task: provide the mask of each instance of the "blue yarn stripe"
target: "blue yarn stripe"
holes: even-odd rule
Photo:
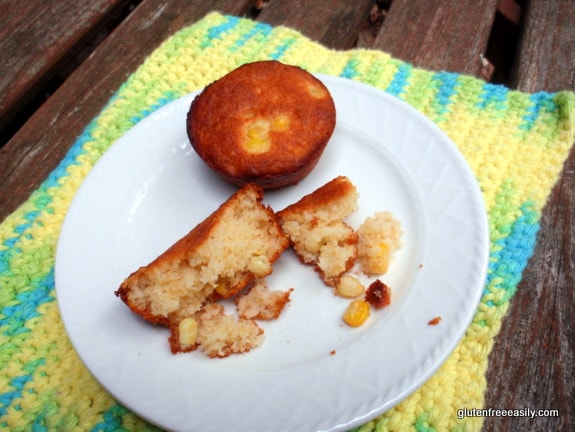
[[[270,54],[270,59],[275,60],[279,60],[290,47],[296,42],[296,38],[288,38],[280,45]]]
[[[340,75],[341,77],[351,79],[357,76],[358,74],[357,67],[359,63],[359,60],[355,58],[351,58],[345,65],[343,70]]]
[[[263,36],[263,37],[267,37],[272,31],[272,27],[267,24],[257,23],[251,30],[243,34],[241,38],[229,49],[233,52],[245,45],[250,39],[259,34]]]
[[[539,230],[538,215],[534,208],[534,204],[529,202],[523,204],[520,208],[522,213],[512,225],[508,236],[495,242],[496,248],[491,253],[486,285],[485,294],[489,293],[488,288],[491,282],[495,278],[499,278],[505,282],[497,287],[506,291],[502,302],[509,300],[515,292],[524,270],[533,252],[536,242],[537,234]],[[496,306],[500,305],[489,301],[487,306]]]
[[[119,405],[114,405],[102,414],[103,420],[92,428],[92,432],[115,432],[123,430],[122,423],[123,416],[127,413],[126,409]]]
[[[212,28],[208,29],[207,36],[208,40],[219,39],[227,32],[232,30],[234,28],[240,23],[240,18],[233,16],[226,16],[226,21]]]
[[[25,385],[33,380],[33,375],[38,367],[45,364],[45,359],[39,359],[29,362],[22,368],[26,373],[11,379],[9,385],[11,389],[0,394],[0,417],[6,415],[8,408],[14,405],[14,402],[22,397]]]
[[[389,85],[385,90],[392,95],[399,97],[404,92],[406,87],[413,67],[409,64],[401,63],[398,68],[391,81]]]
[[[507,97],[509,92],[509,89],[501,85],[497,85],[489,83],[484,83],[482,93],[480,94],[479,99],[476,105],[478,109],[494,109],[503,111],[508,108],[508,101]]]
[[[523,118],[523,123],[519,127],[523,130],[530,131],[538,119],[541,113],[545,111],[550,112],[556,111],[557,109],[556,105],[553,99],[553,94],[546,92],[540,92],[529,95],[531,104],[527,109],[527,113]]]
[[[33,289],[23,292],[17,294],[15,298],[19,303],[14,305],[4,306],[0,311],[0,328],[6,327],[2,333],[8,336],[12,336],[30,331],[25,327],[25,323],[32,318],[39,316],[38,307],[43,304],[56,299],[50,294],[54,288],[54,269],[52,268],[47,275],[32,283]]]
[[[31,374],[26,374],[12,378],[9,384],[12,389],[1,394],[0,395],[0,417],[6,415],[8,408],[12,405],[14,401],[22,397],[24,387],[26,383],[30,382],[33,378]]]
[[[456,90],[459,85],[458,79],[460,75],[456,73],[439,72],[433,75],[432,80],[434,82],[438,89],[432,104],[439,115],[445,114],[449,112],[449,106],[453,103],[451,99],[456,92]]]

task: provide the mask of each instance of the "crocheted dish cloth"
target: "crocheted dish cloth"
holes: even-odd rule
[[[458,407],[482,408],[486,386],[487,356],[535,244],[541,210],[567,156],[575,134],[575,95],[569,92],[526,94],[456,73],[425,71],[375,50],[331,51],[288,28],[271,26],[242,18],[213,13],[175,34],[158,47],[119,89],[100,114],[88,125],[62,161],[30,198],[0,225],[0,426],[13,430],[156,430],[136,415],[117,403],[93,378],[80,361],[66,336],[60,319],[54,291],[54,258],[60,227],[75,192],[98,158],[122,135],[153,110],[203,86],[245,62],[272,58],[302,67],[311,72],[334,75],[366,83],[406,101],[436,123],[457,145],[477,177],[488,212],[490,232],[490,262],[483,297],[466,335],[445,363],[422,387],[396,407],[356,430],[361,431],[480,430],[483,421],[479,418],[457,419]]]

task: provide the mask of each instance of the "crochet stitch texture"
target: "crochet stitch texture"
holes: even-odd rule
[[[402,99],[430,118],[455,142],[477,177],[488,213],[490,232],[490,262],[483,296],[473,320],[461,342],[440,369],[426,383],[402,403],[355,431],[468,431],[481,429],[481,418],[457,419],[457,408],[482,408],[486,385],[487,358],[527,261],[533,252],[542,209],[575,137],[575,94],[568,92],[527,94],[456,73],[424,71],[381,52],[369,50],[331,51],[291,29],[271,26],[246,19],[212,13],[199,22],[176,33],[155,50],[131,76],[73,144],[65,158],[29,199],[0,225],[0,426],[13,431],[44,430],[144,431],[157,429],[117,403],[94,379],[80,361],[65,334],[59,315],[54,288],[54,258],[60,227],[75,192],[100,156],[122,135],[151,112],[185,94],[201,88],[240,65],[254,60],[273,59],[300,66],[311,72],[334,75],[366,83]]]

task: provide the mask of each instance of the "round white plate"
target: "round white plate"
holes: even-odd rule
[[[453,143],[430,121],[400,100],[370,87],[340,78],[320,76],[332,93],[337,109],[337,126],[321,160],[313,172],[298,185],[266,193],[265,201],[278,211],[337,176],[346,174],[360,191],[359,210],[349,221],[354,227],[375,211],[391,211],[402,222],[404,246],[382,280],[392,288],[392,305],[374,313],[361,328],[352,329],[340,321],[349,300],[336,297],[311,269],[299,263],[290,249],[275,264],[268,283],[272,289],[295,288],[291,301],[278,320],[262,324],[266,337],[262,346],[246,354],[211,360],[199,351],[173,356],[169,350],[167,329],[150,325],[135,315],[113,294],[124,278],[137,268],[148,263],[217,208],[237,189],[215,176],[192,151],[185,130],[185,117],[194,93],[175,101],[141,121],[106,152],[85,180],[72,203],[62,229],[56,256],[56,291],[62,318],[74,348],[93,375],[119,402],[156,425],[176,431],[219,431],[231,428],[240,431],[343,431],[368,421],[392,407],[424,383],[454,349],[473,317],[484,286],[488,254],[488,225],[480,191],[472,173]],[[428,326],[428,321],[440,315],[440,325]]]

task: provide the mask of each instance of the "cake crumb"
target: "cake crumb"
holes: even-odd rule
[[[391,303],[391,291],[389,287],[379,279],[377,279],[370,284],[366,292],[365,296],[365,300],[370,304],[377,309],[380,309],[387,306]]]
[[[442,318],[441,316],[437,316],[433,318],[428,322],[428,325],[433,326],[437,325],[441,322]]]

